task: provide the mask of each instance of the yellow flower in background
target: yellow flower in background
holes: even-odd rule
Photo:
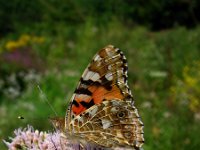
[[[192,111],[194,112],[198,112],[200,109],[200,101],[197,99],[198,98],[192,95],[188,98],[190,98],[190,102],[189,106]]]
[[[30,44],[40,44],[44,42],[45,40],[45,38],[43,37],[32,36],[25,34],[24,34],[20,36],[18,40],[14,41],[9,41],[5,44],[5,48],[10,51],[15,50],[15,49],[25,47]]]
[[[190,86],[192,87],[196,85],[198,81],[198,79],[194,77],[196,76],[193,74],[193,70],[194,68],[193,67],[189,68],[189,66],[185,66],[187,67],[184,67],[183,72],[183,76],[185,80],[185,83]]]
[[[5,47],[6,49],[11,51],[16,49],[19,48],[26,46],[29,42],[30,40],[31,39],[29,35],[22,35],[18,40],[14,41],[8,41],[5,45]]]
[[[19,41],[24,41],[26,43],[30,41],[31,40],[31,36],[30,36],[26,34],[20,36]]]
[[[17,40],[19,47],[23,47],[29,44],[30,40],[31,40],[31,36],[25,34],[21,36],[20,37],[18,41]]]
[[[200,94],[200,61],[195,61],[192,65],[188,66],[185,66],[182,73],[183,75],[183,79],[180,79],[176,80],[176,84],[172,87],[171,86],[171,91],[177,103],[178,101],[186,104],[191,111],[195,113],[200,112],[200,98],[199,100]],[[183,102],[186,101],[188,102]]]
[[[186,84],[192,87],[196,85],[197,83],[197,79],[192,77],[188,75],[186,77],[185,75],[185,80]]]
[[[9,41],[5,44],[5,48],[8,50],[13,50],[17,48],[18,48],[18,43],[15,41]]]

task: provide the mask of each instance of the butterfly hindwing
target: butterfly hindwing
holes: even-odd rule
[[[124,101],[120,101],[115,99],[111,100],[106,100],[99,104],[95,105],[91,107],[80,115],[76,116],[70,123],[70,130],[74,131],[73,135],[77,135],[81,137],[81,139],[87,139],[85,140],[95,144],[100,145],[103,147],[110,147],[108,148],[117,147],[138,148],[142,145],[144,140],[143,137],[143,123],[141,122],[136,108],[131,106]]]

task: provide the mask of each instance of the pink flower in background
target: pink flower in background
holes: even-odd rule
[[[35,149],[48,150],[56,150],[54,149],[61,150],[65,149],[70,150],[74,150],[73,148],[67,140],[66,138],[61,137],[61,133],[57,132],[52,133],[42,132],[37,131],[39,130],[34,130],[33,127],[29,126],[27,128],[23,129],[20,128],[15,130],[14,132],[15,136],[14,138],[10,138],[11,140],[11,142],[5,141],[4,142],[7,146],[9,150],[24,149],[37,150]]]

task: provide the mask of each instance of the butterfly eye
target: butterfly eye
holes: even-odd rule
[[[124,111],[121,111],[117,112],[117,117],[121,119],[125,117],[126,116],[126,112]]]

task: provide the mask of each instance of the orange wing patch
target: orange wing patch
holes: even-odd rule
[[[83,112],[87,109],[86,105],[88,105],[88,108],[92,99],[91,97],[86,98],[85,95],[80,95],[82,96],[76,96],[73,102],[72,109],[73,113],[76,115],[78,115]]]
[[[89,90],[93,92],[92,98],[93,98],[95,104],[97,104],[101,103],[104,99],[108,100],[115,99],[123,99],[123,96],[119,88],[115,85],[113,85],[112,88],[112,90],[110,91],[106,89],[106,88],[102,86],[98,87],[93,86],[89,87]]]
[[[78,115],[83,112],[90,107],[96,104],[100,104],[103,100],[122,99],[124,97],[119,88],[115,85],[113,85],[111,90],[110,91],[108,90],[103,86],[91,86],[87,89],[93,94],[91,96],[85,95],[84,94],[76,95],[73,102],[72,109],[73,113],[76,115]]]

